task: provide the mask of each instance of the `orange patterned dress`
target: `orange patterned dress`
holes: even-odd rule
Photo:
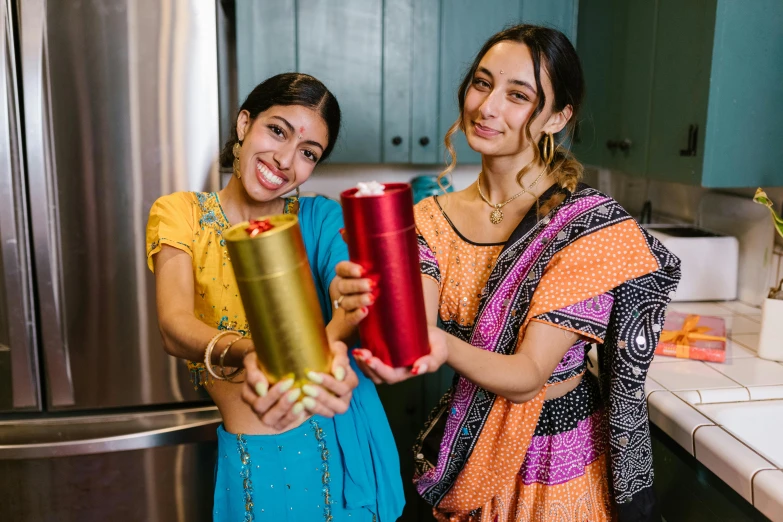
[[[612,490],[609,425],[597,379],[586,370],[586,354],[592,344],[604,344],[615,301],[614,289],[627,281],[656,271],[660,265],[633,219],[620,219],[589,230],[579,224],[587,213],[603,217],[604,206],[610,214],[620,206],[592,190],[570,206],[563,203],[540,221],[532,211],[523,221],[506,244],[480,244],[469,241],[455,228],[434,197],[421,201],[415,208],[422,275],[436,281],[440,288],[439,319],[443,329],[478,348],[511,355],[518,349],[529,321],[539,321],[580,334],[536,398],[516,405],[460,377],[444,399],[445,412],[438,421],[445,425],[436,463],[420,462],[422,454],[417,454],[417,490],[434,508],[436,519],[455,521],[605,521],[616,517],[615,495]],[[546,386],[581,377],[581,382],[563,397],[544,401]],[[651,479],[651,456],[647,469]]]

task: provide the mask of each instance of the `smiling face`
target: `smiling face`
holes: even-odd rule
[[[525,129],[538,104],[539,96],[536,87],[534,64],[529,48],[525,44],[512,41],[501,41],[489,49],[480,61],[465,95],[462,122],[470,147],[485,156],[510,156],[524,154],[531,147]],[[530,126],[530,132],[534,143],[538,143],[543,133],[557,133],[564,127],[570,116],[570,107],[553,114],[552,110],[554,95],[550,79],[542,62],[540,72],[540,82],[546,98],[546,103],[541,113],[535,117]]]
[[[329,137],[327,126],[322,117],[315,110],[299,105],[278,106],[270,108],[251,121],[247,111],[241,111],[237,119],[237,136],[242,144],[239,159],[241,176],[240,180],[247,194],[255,201],[269,201],[291,191],[303,183],[309,178],[327,146]]]

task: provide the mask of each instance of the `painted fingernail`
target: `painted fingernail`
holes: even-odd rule
[[[255,387],[255,390],[257,394],[261,397],[265,397],[268,391],[268,384],[265,382],[258,382]]]
[[[338,366],[335,370],[334,372],[334,376],[337,381],[342,382],[345,378],[346,374],[346,370],[342,366]]]
[[[315,400],[309,397],[304,397],[306,398],[303,398],[300,404],[301,404],[307,409],[311,411],[315,409],[316,405],[317,404]]]
[[[307,384],[306,384],[302,386],[302,390],[304,394],[310,397],[314,398],[319,396],[319,389],[315,386]]]
[[[427,369],[427,365],[425,364],[421,364],[421,365],[415,367],[410,371],[414,375],[418,375],[422,373],[425,373]]]
[[[315,372],[311,371],[310,371],[306,374],[308,378],[308,379],[317,384],[322,384],[324,379],[321,375]]]
[[[297,401],[301,394],[301,390],[300,388],[296,388],[287,393],[286,398],[290,403],[293,403]]]
[[[369,297],[369,305],[375,304],[376,298],[374,295],[370,294]]]
[[[368,314],[369,309],[366,307],[362,307],[364,308],[361,308],[362,313],[366,315],[367,314]]]
[[[301,402],[297,402],[292,408],[292,412],[294,415],[298,415],[302,413],[305,407],[305,405]]]
[[[281,393],[285,393],[287,391],[293,386],[294,382],[295,382],[293,378],[290,378],[283,381],[279,384],[279,390]]]

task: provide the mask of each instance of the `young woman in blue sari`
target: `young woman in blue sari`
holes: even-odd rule
[[[266,520],[314,521],[318,520],[395,521],[402,511],[403,500],[397,452],[384,411],[372,383],[354,370],[343,341],[349,340],[372,300],[369,281],[360,277],[360,266],[349,263],[347,249],[340,235],[342,215],[338,204],[324,197],[298,198],[299,187],[332,151],[340,127],[340,110],[336,99],[319,80],[307,75],[291,73],[272,77],[256,87],[241,106],[234,130],[221,155],[221,165],[233,166],[234,176],[222,191],[214,193],[179,192],[157,199],[151,210],[147,230],[147,252],[150,268],[155,272],[159,323],[167,352],[188,362],[195,385],[204,385],[221,412],[223,423],[218,429],[218,456],[213,516],[215,521]],[[256,367],[253,346],[222,233],[231,225],[259,216],[282,213],[297,213],[334,357],[332,374],[312,374],[312,382],[301,390],[285,380],[270,388],[262,375],[254,379],[252,388],[240,379],[216,380],[204,370],[205,348],[222,331],[238,332],[220,337],[212,353],[211,364],[234,367]],[[282,197],[296,189],[297,197]]]

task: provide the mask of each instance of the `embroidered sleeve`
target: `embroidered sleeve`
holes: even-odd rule
[[[192,257],[193,229],[192,202],[188,200],[188,194],[180,192],[164,196],[155,201],[150,211],[146,231],[146,253],[149,270],[154,271],[153,256],[160,251],[164,244],[186,252]]]
[[[606,336],[606,332],[614,301],[611,291],[571,305],[535,316],[530,320],[547,323],[557,327],[577,333],[599,343],[603,343]]]
[[[441,281],[441,277],[439,265],[433,252],[430,248],[427,242],[421,234],[417,236],[418,243],[420,268],[421,274],[434,280],[440,288]]]

